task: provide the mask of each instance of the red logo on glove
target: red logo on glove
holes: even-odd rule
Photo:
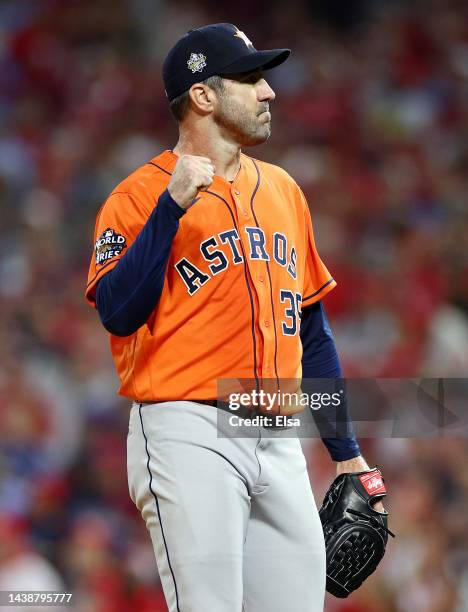
[[[379,470],[376,470],[359,476],[359,480],[360,480],[368,495],[372,496],[380,494],[385,494],[386,490],[385,486],[383,482],[382,476]]]

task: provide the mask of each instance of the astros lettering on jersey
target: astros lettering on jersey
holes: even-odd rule
[[[217,380],[231,378],[255,379],[272,378],[300,379],[302,350],[299,334],[301,308],[323,298],[336,284],[317,253],[308,205],[298,185],[283,169],[241,154],[241,168],[232,184],[217,176],[208,190],[199,192],[197,201],[180,220],[180,226],[174,239],[159,303],[146,323],[135,333],[127,337],[111,336],[111,347],[120,382],[119,394],[140,402],[180,399],[215,399],[217,395]],[[90,304],[94,306],[97,281],[117,264],[140,232],[167,186],[178,158],[172,151],[166,151],[137,170],[116,187],[99,212],[95,230],[95,248],[90,266],[86,296]]]

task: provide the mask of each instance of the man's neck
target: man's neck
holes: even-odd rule
[[[240,167],[240,158],[241,148],[236,144],[220,140],[218,140],[215,145],[208,137],[197,137],[192,132],[190,136],[180,132],[179,141],[172,151],[179,156],[186,155],[195,155],[209,158],[215,167],[215,174],[228,181],[232,182],[236,177]]]

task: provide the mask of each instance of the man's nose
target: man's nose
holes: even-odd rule
[[[259,83],[257,96],[259,101],[266,101],[264,100],[272,101],[276,98],[275,93],[268,83],[265,79],[261,79],[260,83]]]

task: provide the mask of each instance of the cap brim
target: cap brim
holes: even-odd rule
[[[268,70],[278,66],[287,60],[291,52],[291,49],[276,49],[274,50],[255,51],[244,56],[222,69],[221,74],[236,74],[260,69],[264,70]]]

